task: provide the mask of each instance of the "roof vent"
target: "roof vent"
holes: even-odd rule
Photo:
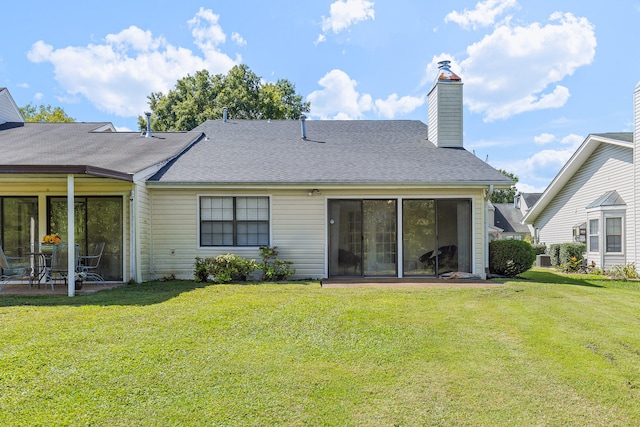
[[[224,107],[223,110],[223,122],[226,123],[227,121],[228,110],[227,107]]]
[[[152,137],[151,128],[151,112],[145,112],[144,115],[145,113],[147,124],[147,130],[145,136],[146,138]]]
[[[306,117],[304,114],[300,116],[301,126],[301,137],[304,141],[305,140],[307,139],[306,130],[306,125],[305,120],[306,122]]]

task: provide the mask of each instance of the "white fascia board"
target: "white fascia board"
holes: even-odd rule
[[[603,143],[621,146],[632,149],[634,144],[628,142],[599,136],[590,134],[567,162],[545,190],[542,195],[538,200],[528,211],[524,216],[522,222],[524,224],[533,224],[539,215],[567,183],[583,165],[595,151],[599,145]]]

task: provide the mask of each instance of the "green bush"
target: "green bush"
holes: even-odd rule
[[[256,261],[243,258],[237,255],[230,253],[213,257],[201,258],[197,256],[194,268],[194,280],[197,282],[206,282],[211,279],[214,283],[226,283],[234,281],[245,281],[250,274],[259,268],[259,266]]]
[[[567,264],[573,261],[573,258],[575,258],[581,262],[586,251],[586,243],[561,243],[559,251],[559,259],[560,265]]]
[[[560,260],[560,244],[551,244],[549,248],[550,261],[552,266],[555,267],[559,267],[561,263]]]
[[[525,241],[517,240],[495,240],[489,243],[489,267],[490,273],[510,277],[514,277],[530,269],[535,261],[536,257],[535,251],[531,244]]]
[[[260,251],[262,262],[260,266],[262,271],[262,281],[276,281],[287,280],[291,275],[295,274],[295,270],[291,268],[292,262],[290,261],[285,261],[277,258],[278,254],[277,246],[270,247],[266,246],[260,247]]]
[[[546,253],[547,249],[546,245],[544,244],[532,244],[533,247],[536,255],[542,255]]]

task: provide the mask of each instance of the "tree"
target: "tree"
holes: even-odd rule
[[[516,190],[515,185],[512,185],[511,188],[504,190],[495,190],[492,194],[490,199],[492,203],[513,203],[515,198]],[[512,173],[506,171],[502,169],[498,169],[499,172],[511,179],[516,183],[519,181],[516,175]]]
[[[61,107],[57,107],[53,108],[50,104],[46,106],[42,105],[36,106],[30,103],[25,106],[18,108],[27,122],[75,122],[75,119],[68,116]]]
[[[227,75],[220,74],[212,75],[206,70],[201,70],[178,81],[174,89],[169,91],[166,96],[160,92],[154,92],[148,97],[152,115],[152,129],[159,131],[179,131],[190,130],[208,120],[214,120],[222,118],[225,106],[229,118],[238,119],[297,119],[304,113],[310,111],[310,104],[302,101],[302,96],[296,94],[294,85],[287,80],[281,79],[274,83],[262,83],[261,79],[245,65],[235,65]],[[146,117],[138,116],[139,129],[146,129]]]

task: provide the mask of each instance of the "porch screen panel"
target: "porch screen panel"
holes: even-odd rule
[[[456,271],[471,272],[471,214],[470,201],[466,200],[438,200],[437,207],[437,219],[438,247],[439,249],[437,274]]]
[[[358,200],[329,200],[329,276],[362,276],[362,203]]]
[[[38,201],[37,197],[5,197],[0,199],[0,243],[7,256],[12,256],[21,257],[30,252],[31,226],[31,219],[33,218],[35,229],[34,240],[36,244],[42,236],[37,227],[38,223],[37,208]]]
[[[471,272],[471,202],[465,199],[461,200],[453,199],[426,199],[422,200],[403,200],[403,259],[404,275],[439,275],[447,272],[458,271]]]
[[[363,223],[364,261],[364,276],[371,276],[380,275],[383,276],[397,275],[397,223],[396,200],[363,200]]]
[[[435,200],[404,200],[402,213],[403,217],[403,266],[405,275],[435,275],[435,259],[434,250],[436,246],[436,232]]]
[[[91,254],[96,243],[105,242],[105,246],[98,273],[103,276],[106,280],[122,280],[123,256],[124,252],[123,243],[123,225],[122,220],[123,212],[122,197],[98,197],[94,198],[87,198],[86,211],[86,235],[84,253]]]
[[[75,225],[75,243],[80,245],[80,254],[93,254],[93,248],[97,242],[106,242],[99,268],[97,272],[107,281],[123,281],[123,265],[124,253],[123,230],[123,198],[118,196],[108,197],[96,196],[94,197],[76,197],[74,205]],[[59,233],[64,240],[68,233],[67,220],[67,199],[62,197],[51,197],[48,203],[48,233]]]

